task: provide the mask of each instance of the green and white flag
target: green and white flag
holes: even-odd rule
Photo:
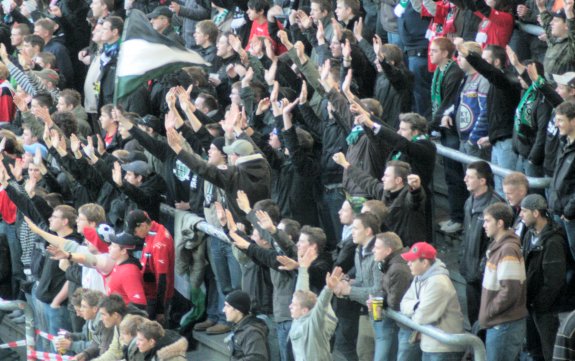
[[[114,99],[114,103],[130,94],[147,81],[182,68],[186,66],[197,65],[210,65],[199,54],[188,49],[154,30],[145,14],[138,10],[131,10],[125,24],[120,48],[116,72]]]

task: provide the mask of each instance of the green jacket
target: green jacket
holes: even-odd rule
[[[575,19],[566,19],[569,28],[568,37],[561,39],[551,36],[551,26],[550,24],[553,17],[551,13],[545,11],[540,14],[544,29],[546,30],[548,48],[545,54],[544,65],[547,79],[553,79],[551,74],[562,74],[566,72],[575,70]]]

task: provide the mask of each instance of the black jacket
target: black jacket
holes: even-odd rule
[[[464,208],[464,236],[460,256],[460,273],[468,283],[477,282],[481,282],[484,271],[481,266],[489,244],[489,240],[483,228],[483,211],[490,205],[499,202],[503,202],[502,198],[493,190],[489,190],[475,199],[472,195],[466,200]]]
[[[549,200],[549,208],[555,215],[564,215],[567,219],[571,220],[575,219],[575,142],[564,145],[558,156],[556,165],[549,189],[550,193]]]
[[[543,229],[539,235],[535,235],[535,231],[531,229],[527,232],[523,239],[523,252],[527,273],[527,303],[528,309],[532,312],[548,312],[553,311],[553,307],[558,299],[565,282],[566,265],[565,240],[562,229],[558,228],[554,223],[550,222]],[[533,245],[530,240],[535,236],[539,236],[538,241]]]
[[[512,138],[514,114],[520,99],[520,93],[521,87],[516,77],[501,70],[483,60],[479,54],[471,52],[466,58],[470,65],[479,73],[488,80],[491,85],[487,95],[488,121],[488,131],[489,141],[493,146],[497,141]]]
[[[267,339],[269,331],[264,321],[261,320],[252,315],[247,315],[237,324],[233,326],[231,336],[226,338],[226,342],[231,350],[231,361],[269,361],[269,352],[267,344]]]
[[[351,166],[347,169],[347,173],[370,197],[384,201],[389,210],[389,214],[384,221],[390,230],[398,234],[402,240],[404,245],[410,246],[417,242],[426,241],[426,226],[425,202],[426,194],[423,187],[417,190],[411,191],[407,184],[402,190],[393,193],[384,190],[383,185],[377,178],[372,177],[368,174],[355,166]]]
[[[238,222],[242,222],[245,218],[245,213],[241,211],[237,204],[237,190],[243,190],[247,195],[251,204],[255,204],[257,201],[270,198],[271,188],[271,171],[268,163],[262,155],[257,153],[239,158],[235,166],[229,166],[225,169],[221,169],[216,166],[211,165],[196,155],[182,150],[176,158],[187,166],[191,170],[225,192],[226,200],[225,208],[229,208],[234,217]]]
[[[432,115],[432,120],[430,126],[431,128],[442,129],[446,128],[439,128],[443,116],[448,112],[449,108],[453,107],[460,95],[460,85],[464,77],[464,73],[455,62],[451,62],[447,69],[444,72],[443,80],[440,85],[440,91],[441,101],[438,107]],[[439,68],[435,72],[439,72]]]

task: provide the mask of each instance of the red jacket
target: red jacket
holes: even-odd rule
[[[476,41],[481,44],[484,49],[488,45],[497,45],[505,48],[508,44],[512,34],[514,26],[513,14],[492,9],[488,17],[479,11],[475,11],[475,15],[483,19],[479,25]]]
[[[165,286],[160,284],[160,276],[164,274],[166,278],[164,302],[172,298],[174,290],[175,254],[173,238],[164,226],[152,220],[152,224],[148,235],[144,241],[144,245],[140,261],[142,265],[142,275],[144,279],[144,286],[147,299],[157,299],[160,289]]]
[[[145,295],[140,267],[137,260],[132,258],[119,265],[116,265],[106,280],[107,284],[108,295],[115,294],[120,295],[126,304],[131,302],[138,305],[147,305],[147,300]]]

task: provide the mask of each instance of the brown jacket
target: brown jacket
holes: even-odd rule
[[[409,289],[412,279],[411,272],[406,262],[401,256],[401,253],[405,251],[402,249],[391,253],[381,264],[380,269],[383,274],[382,282],[383,290],[385,294],[386,302],[390,308],[399,311],[401,301],[405,293]]]
[[[508,230],[499,240],[493,240],[487,251],[487,260],[483,280],[479,318],[480,326],[490,328],[497,325],[518,320],[527,316],[526,299],[526,272],[519,239],[512,230]]]

